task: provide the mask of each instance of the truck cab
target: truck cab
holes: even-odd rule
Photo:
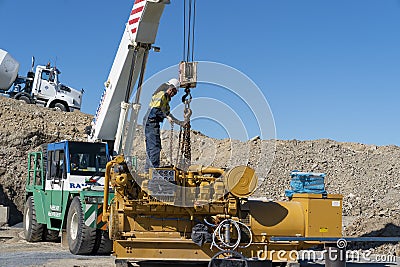
[[[7,97],[16,99],[30,104],[34,104],[62,111],[69,111],[80,110],[82,98],[83,90],[76,90],[61,83],[59,79],[60,71],[55,67],[51,67],[49,62],[46,66],[37,66],[34,71],[34,56],[32,59],[32,66],[26,77],[18,75],[19,67],[19,62],[12,57],[7,51],[0,49],[0,95]]]
[[[48,66],[37,66],[36,71],[34,77],[32,89],[32,95],[34,98],[36,103],[43,106],[57,109],[63,111],[69,111],[80,110],[82,97],[83,92],[69,87],[59,82],[59,78],[60,72],[57,68]]]
[[[26,202],[24,212],[24,228],[25,238],[31,242],[47,240],[53,241],[64,232],[64,236],[68,241],[69,249],[75,254],[92,254],[100,251],[103,253],[111,251],[111,242],[108,238],[105,223],[101,221],[103,201],[104,181],[104,176],[106,165],[109,159],[108,146],[104,143],[96,143],[63,141],[42,146],[42,151],[33,152],[28,155],[28,175],[26,185]]]

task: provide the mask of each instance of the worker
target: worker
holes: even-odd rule
[[[171,122],[183,126],[184,122],[177,119],[170,113],[170,108],[169,103],[172,97],[178,93],[180,85],[179,81],[174,78],[167,82],[162,84],[153,94],[150,102],[148,111],[144,118],[145,132],[145,140],[147,157],[146,158],[145,171],[147,172],[149,168],[156,168],[160,166],[161,139],[160,136],[160,123],[166,118]]]
[[[79,166],[80,159],[79,154],[72,154],[70,155],[71,163],[71,169],[75,171],[76,170],[78,170]]]

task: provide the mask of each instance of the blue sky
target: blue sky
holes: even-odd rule
[[[336,140],[381,145],[400,144],[400,107],[398,103],[400,98],[400,0],[274,0],[256,1],[198,0],[197,7],[195,60],[219,62],[235,68],[245,74],[260,88],[268,102],[275,120],[277,138],[307,140],[326,138]],[[38,63],[45,64],[48,60],[55,62],[62,72],[62,81],[73,88],[85,88],[82,111],[94,115],[126,22],[133,4],[132,0],[97,1],[60,0],[51,2],[0,0],[0,48],[7,50],[21,63],[20,72],[23,76],[30,66],[30,57],[34,55]],[[176,64],[182,59],[183,39],[183,5],[181,0],[171,0],[162,17],[156,43],[161,49],[161,53],[150,53],[146,74],[147,78],[168,67]],[[235,106],[235,100],[213,91],[210,86],[198,87],[193,95],[209,96]],[[223,132],[206,123],[197,123],[198,130],[213,137],[226,137]]]

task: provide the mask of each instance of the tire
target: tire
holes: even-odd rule
[[[53,230],[45,229],[43,237],[43,241],[44,240],[48,242],[56,242],[60,240],[59,235],[59,231],[55,230]]]
[[[67,108],[64,104],[60,103],[55,103],[54,108],[55,110],[60,111],[66,112],[67,110]]]
[[[28,104],[32,104],[31,103],[30,99],[26,96],[20,96],[18,99],[19,101],[24,102]]]
[[[36,217],[36,212],[33,198],[31,195],[27,200],[25,204],[24,211],[23,225],[24,229],[24,235],[25,239],[29,242],[38,242],[43,240],[43,235],[44,225],[37,222]]]
[[[111,240],[109,238],[108,233],[109,232],[98,229],[97,231],[96,244],[93,251],[93,254],[107,255],[111,254],[113,246],[113,244]]]
[[[84,215],[79,197],[75,197],[72,201],[68,212],[67,221],[67,238],[70,252],[75,255],[92,254],[95,246],[96,240],[96,229],[86,226],[84,222]]]

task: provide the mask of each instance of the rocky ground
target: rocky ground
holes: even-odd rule
[[[63,267],[94,267],[98,266],[107,267],[111,267],[115,266],[113,257],[97,255],[95,256],[84,256],[72,255],[67,248],[63,247],[60,243],[48,242],[44,242],[36,243],[33,245],[25,240],[23,236],[23,232],[21,228],[0,228],[0,267],[23,267],[27,266],[32,267],[50,267],[54,266]]]
[[[284,141],[261,140],[257,138],[244,142],[229,140],[215,140],[195,131],[192,135],[192,158],[194,164],[211,165],[222,167],[228,167],[244,164],[255,168],[262,184],[256,192],[256,196],[261,196],[276,200],[285,200],[284,190],[289,188],[290,172],[294,170],[320,172],[326,173],[325,183],[328,193],[338,193],[343,194],[344,234],[348,236],[400,236],[400,146],[380,146],[338,142],[331,140],[300,141],[296,140]],[[66,113],[43,108],[0,97],[0,205],[10,206],[11,211],[10,226],[22,220],[23,200],[28,152],[37,150],[41,144],[65,139],[72,140],[86,140],[85,127],[91,123],[92,116],[80,112]],[[358,246],[365,248],[371,248],[400,255],[400,244],[379,245],[370,243]],[[169,141],[172,135],[169,130],[165,130],[162,137],[164,151],[162,158],[165,163],[169,163],[170,155]],[[145,156],[141,129],[134,144],[139,157],[139,165],[143,166]],[[173,147],[172,162],[176,163],[177,147]],[[173,132],[172,137],[176,143],[178,139],[178,132]]]

